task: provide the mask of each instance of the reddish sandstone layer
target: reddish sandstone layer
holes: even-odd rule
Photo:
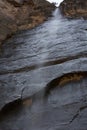
[[[87,18],[87,1],[85,0],[64,0],[60,5],[61,12],[67,17],[72,18],[79,18],[84,17],[82,18]]]
[[[41,0],[0,0],[0,42],[1,42],[8,37],[12,35],[11,34],[17,31],[18,30],[22,30],[32,28],[43,22],[51,13],[52,11],[55,7],[55,6],[44,0],[43,1]]]

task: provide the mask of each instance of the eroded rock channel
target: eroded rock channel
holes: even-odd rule
[[[31,30],[23,31],[19,32],[5,43],[2,48],[2,52],[0,56],[0,130],[60,130],[87,130],[87,29],[87,20],[80,19],[74,20],[69,20],[61,16],[61,15],[58,9],[53,13],[53,17],[51,18],[43,24]]]

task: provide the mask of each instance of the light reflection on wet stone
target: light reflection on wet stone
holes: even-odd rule
[[[3,52],[0,58],[0,111],[0,129],[3,130],[63,130],[86,130],[87,128],[87,95],[87,31],[85,30],[87,27],[87,21],[82,19],[72,20],[68,20],[62,17],[60,13],[56,10],[53,15],[55,15],[43,24],[38,27],[34,29],[21,32],[18,33],[6,42],[3,46]]]

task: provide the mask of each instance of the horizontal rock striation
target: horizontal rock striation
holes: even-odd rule
[[[83,18],[87,19],[87,1],[81,0],[64,0],[60,5],[60,9],[63,14],[67,17],[70,18],[79,18],[83,17]]]
[[[51,13],[55,7],[53,4],[51,4],[48,2],[44,0],[43,1],[41,0],[0,0],[0,45],[2,41],[9,37],[15,32],[18,30],[20,30],[29,29],[34,27],[43,22],[43,21],[47,19],[47,18]]]

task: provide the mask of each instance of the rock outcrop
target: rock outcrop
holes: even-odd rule
[[[60,5],[60,9],[61,11],[66,17],[71,18],[81,18],[82,17],[87,19],[87,1],[85,0],[64,0]]]
[[[9,37],[15,32],[18,30],[22,30],[32,28],[43,22],[45,20],[46,20],[49,15],[50,15],[52,11],[55,7],[53,4],[51,4],[48,2],[44,0],[0,0],[0,45],[2,41]]]

